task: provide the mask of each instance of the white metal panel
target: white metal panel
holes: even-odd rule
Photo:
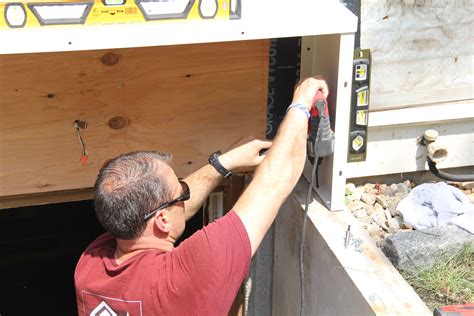
[[[301,78],[315,74],[322,75],[327,81],[330,88],[328,103],[332,125],[335,130],[335,146],[333,155],[325,158],[319,168],[319,187],[314,188],[329,209],[333,211],[342,210],[344,206],[344,187],[346,179],[345,170],[348,148],[348,140],[350,113],[350,108],[354,38],[354,34],[343,34],[341,35],[328,35],[309,38],[303,38],[302,44],[301,67]],[[307,179],[311,179],[311,169],[308,162],[303,173]]]
[[[295,0],[289,1],[277,0],[244,1],[243,6],[242,18],[238,20],[200,20],[142,24],[91,26],[70,26],[64,27],[24,29],[12,29],[0,32],[0,54],[86,50],[184,44],[193,43],[200,43],[300,36],[308,36],[324,34],[353,33],[357,28],[357,18],[337,0]]]

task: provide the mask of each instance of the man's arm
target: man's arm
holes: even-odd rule
[[[277,214],[279,209],[293,189],[302,173],[306,157],[306,144],[308,124],[308,118],[302,109],[292,108],[288,112],[280,126],[276,137],[266,157],[257,169],[253,180],[234,206],[234,210],[240,217],[247,231],[251,244],[253,255],[260,244],[265,234],[271,225]],[[294,93],[293,102],[305,105],[310,111],[315,93],[320,89],[327,97],[328,89],[324,80],[309,78],[300,83],[296,88]]]
[[[185,202],[185,209],[186,221],[190,219],[197,212],[211,192],[222,182],[223,176],[215,170],[213,166],[207,164],[184,179],[190,188],[191,196],[190,200]],[[242,140],[232,149],[219,157],[220,163],[227,169],[231,171],[244,171],[252,170],[261,163],[265,156],[258,155],[262,149],[266,149],[270,147],[272,143],[268,141],[254,140],[247,138]]]

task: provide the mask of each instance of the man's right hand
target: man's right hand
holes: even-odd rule
[[[287,112],[284,119],[279,128],[270,150],[256,171],[252,181],[234,206],[235,211],[242,221],[247,231],[250,241],[253,255],[255,253],[265,234],[275,218],[279,209],[296,184],[302,173],[306,158],[306,143],[308,128],[308,118],[300,113],[300,108]],[[301,81],[296,87],[294,92],[293,103],[299,103],[311,109],[313,100],[318,90],[322,91],[326,97],[329,93],[327,85],[320,77],[313,77]]]
[[[314,76],[316,77],[306,78],[300,81],[296,86],[294,92],[293,99],[292,103],[298,103],[303,104],[307,106],[309,111],[311,110],[316,92],[321,89],[326,99],[328,97],[329,91],[328,87],[324,79],[320,76]]]

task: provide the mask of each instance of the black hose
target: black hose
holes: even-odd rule
[[[427,158],[429,169],[434,175],[444,180],[448,181],[457,182],[461,182],[474,181],[474,174],[462,174],[464,175],[451,174],[444,172],[438,169],[435,162],[433,162],[429,157]]]

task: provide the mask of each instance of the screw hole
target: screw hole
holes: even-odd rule
[[[347,87],[347,82],[348,81],[344,82],[344,87]]]

